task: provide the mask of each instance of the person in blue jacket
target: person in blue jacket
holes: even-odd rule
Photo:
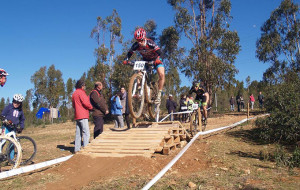
[[[111,98],[111,114],[113,115],[115,122],[115,126],[113,127],[118,128],[122,128],[124,127],[124,123],[122,113],[122,108],[123,108],[121,104],[120,98],[122,93],[118,92]]]
[[[2,127],[2,133],[6,134],[14,130],[9,122],[10,120],[14,125],[18,125],[20,126],[17,130],[16,132],[21,133],[24,128],[24,124],[25,120],[24,114],[22,108],[22,103],[24,99],[24,97],[20,94],[16,94],[13,96],[13,100],[12,103],[11,103],[4,108],[1,114],[4,118],[5,116],[6,121],[3,122],[4,125]]]

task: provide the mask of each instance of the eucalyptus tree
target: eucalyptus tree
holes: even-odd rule
[[[271,67],[264,72],[264,79],[268,81],[272,84],[280,83],[282,80],[282,78],[287,72],[292,71],[300,73],[300,49],[299,45],[300,39],[300,23],[299,4],[293,2],[293,0],[283,0],[278,8],[275,9],[271,14],[270,18],[265,22],[261,28],[261,36],[258,40],[256,44],[257,49],[256,51],[256,55],[260,61],[271,63]]]
[[[91,32],[91,38],[95,38],[97,42],[98,47],[95,49],[96,63],[94,67],[92,67],[88,73],[88,79],[92,81],[96,81],[98,80],[102,82],[105,87],[109,86],[110,92],[112,88],[111,83],[111,72],[113,68],[113,65],[115,53],[115,44],[117,39],[119,43],[123,43],[122,42],[123,37],[121,33],[121,19],[118,14],[116,10],[114,9],[111,16],[107,16],[104,20],[101,16],[97,17],[97,24]],[[107,35],[109,35],[109,41],[106,40]],[[109,44],[107,48],[106,44]],[[101,37],[102,34],[102,39]],[[108,86],[107,84],[108,81]]]
[[[218,86],[223,86],[225,82],[233,80],[234,76],[237,72],[234,63],[236,56],[240,50],[239,37],[236,31],[231,31],[229,27],[232,16],[230,15],[231,7],[231,2],[228,0],[166,0],[176,11],[175,20],[175,25],[178,30],[184,34],[186,38],[190,40],[192,46],[188,52],[188,56],[182,64],[181,69],[184,71],[185,75],[195,80],[199,80],[203,81],[211,97],[210,104],[213,99],[212,95]]]
[[[62,74],[60,70],[56,70],[54,65],[51,65],[47,70],[46,66],[42,67],[36,72],[31,77],[31,81],[34,85],[33,93],[35,97],[35,106],[39,107],[40,106],[44,106],[48,107],[50,106],[57,107],[65,94],[64,87],[64,83],[62,78]]]
[[[178,88],[179,90],[181,80],[180,79],[178,68],[177,68],[181,61],[180,62],[182,55],[183,57],[184,50],[183,48],[179,48],[178,45],[180,38],[178,31],[172,26],[163,30],[161,35],[159,38],[159,43],[163,53],[163,61],[165,68],[166,75],[165,78],[165,85],[166,93],[168,94],[172,94],[177,96],[181,96],[178,93]]]

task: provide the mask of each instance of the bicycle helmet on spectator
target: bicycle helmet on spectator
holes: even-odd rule
[[[134,38],[137,40],[143,40],[146,36],[146,32],[143,28],[139,28],[135,31],[134,36]]]
[[[8,76],[9,75],[4,69],[0,68],[0,76]]]
[[[13,97],[13,102],[22,103],[24,99],[24,97],[20,94],[15,94]]]

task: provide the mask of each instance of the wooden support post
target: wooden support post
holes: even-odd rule
[[[198,109],[198,116],[199,126],[198,127],[200,128],[200,132],[202,132],[202,117],[200,107]]]
[[[132,117],[133,119],[133,127],[136,127],[136,118]]]
[[[250,105],[248,101],[247,108],[247,124],[248,122],[249,116],[250,114],[249,107]]]

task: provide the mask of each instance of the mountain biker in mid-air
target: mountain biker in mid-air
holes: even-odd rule
[[[204,86],[199,83],[201,82],[193,82],[193,86],[191,88],[189,92],[189,94],[196,93],[195,103],[196,102],[200,103],[198,104],[201,105],[202,105],[203,110],[204,124],[207,124],[207,106],[209,98],[209,95]]]
[[[165,71],[163,63],[161,57],[162,53],[160,49],[155,43],[153,40],[146,38],[146,32],[143,28],[139,28],[135,31],[134,35],[134,39],[135,37],[136,41],[132,46],[129,51],[126,58],[123,62],[123,64],[127,64],[130,62],[128,61],[135,51],[138,51],[141,55],[142,56],[144,61],[154,61],[155,69],[156,69],[159,76],[158,84],[159,92],[157,97],[155,101],[155,104],[160,104],[161,100],[161,95],[163,88],[165,80]]]
[[[9,75],[5,70],[0,68],[0,84],[2,88],[5,84],[7,80],[7,76]]]

